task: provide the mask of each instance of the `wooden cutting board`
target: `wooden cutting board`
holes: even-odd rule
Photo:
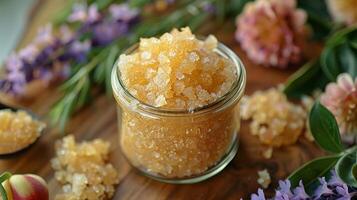
[[[176,185],[161,183],[142,176],[129,165],[124,158],[118,145],[118,137],[116,107],[114,99],[103,94],[96,97],[91,104],[78,112],[68,124],[67,133],[74,134],[78,141],[89,140],[96,138],[101,138],[111,142],[111,151],[110,160],[119,172],[120,182],[116,187],[115,199],[143,199],[147,200],[170,199],[249,199],[251,193],[255,192],[260,187],[257,183],[257,171],[267,168],[272,178],[272,183],[267,192],[272,195],[279,179],[283,179],[295,169],[307,161],[324,153],[316,145],[301,138],[296,145],[275,149],[272,159],[264,159],[261,155],[265,148],[260,145],[256,137],[249,134],[248,123],[244,122],[240,132],[240,145],[238,153],[234,160],[218,175],[206,181],[197,184],[187,185]],[[49,185],[50,199],[54,199],[55,194],[61,192],[61,187],[54,178],[54,172],[50,165],[50,160],[54,155],[54,142],[62,137],[57,130],[49,127],[37,142],[29,148],[19,153],[13,155],[0,157],[0,172],[7,170],[13,173],[35,173],[45,178]],[[233,22],[227,22],[214,32],[210,32],[236,52],[241,58],[246,67],[248,79],[246,93],[250,94],[256,90],[262,90],[284,82],[287,78],[296,68],[285,71],[258,66],[249,61],[233,38],[235,28]],[[63,7],[61,0],[43,0],[34,13],[26,33],[20,46],[29,42],[34,36],[38,27],[42,24],[46,24],[50,18],[50,13],[54,13]],[[53,88],[47,88],[33,99],[17,102],[11,102],[25,107],[42,116],[44,120],[48,122],[47,114],[51,105],[59,98],[60,94]],[[313,57],[319,50],[314,45],[308,47],[307,57]]]

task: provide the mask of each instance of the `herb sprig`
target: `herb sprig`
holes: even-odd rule
[[[323,90],[329,81],[335,81],[338,75],[342,73],[349,73],[353,77],[357,77],[357,26],[353,26],[342,29],[336,32],[328,39],[319,59],[307,63],[300,69],[290,76],[284,87],[284,91],[287,96],[293,98],[300,98],[301,96],[311,94],[314,90],[319,89]]]
[[[301,179],[307,188],[316,182],[317,178],[323,176],[333,168],[335,167],[338,177],[348,185],[355,187],[357,186],[357,176],[356,172],[357,162],[357,147],[354,147],[346,149],[342,144],[339,130],[335,119],[330,111],[318,102],[316,102],[310,112],[309,121],[311,132],[317,144],[326,151],[332,153],[332,155],[317,158],[307,163],[291,174],[288,178],[291,182],[293,188],[299,186],[299,182]]]

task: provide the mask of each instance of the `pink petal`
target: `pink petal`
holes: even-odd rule
[[[348,92],[348,93],[353,91],[354,90],[355,90],[354,84],[352,78],[349,74],[345,73],[341,74],[337,77],[337,83],[339,86],[341,88],[347,92]]]
[[[327,95],[336,100],[341,99],[339,100],[343,100],[347,95],[347,92],[339,87],[337,84],[333,83],[329,83],[326,87],[325,91],[326,95]]]

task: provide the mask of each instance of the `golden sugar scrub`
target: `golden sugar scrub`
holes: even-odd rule
[[[143,102],[156,107],[170,108],[184,110],[192,110],[198,107],[204,106],[217,100],[229,91],[237,77],[236,70],[230,60],[221,56],[214,51],[217,47],[217,40],[214,36],[210,36],[204,41],[196,39],[195,35],[192,34],[189,28],[184,28],[179,31],[175,29],[170,33],[166,33],[159,38],[155,38],[141,39],[139,45],[137,52],[129,55],[124,54],[120,56],[118,65],[123,83],[130,93]]]
[[[92,141],[78,143],[77,144],[72,134],[56,142],[56,157],[51,160],[52,167],[55,171],[55,177],[62,185],[63,193],[56,195],[55,200],[66,200],[70,199],[77,200],[83,199],[94,200],[102,200],[111,199],[115,191],[114,185],[118,183],[118,174],[114,167],[108,161],[108,157],[110,144],[100,139],[96,139]]]
[[[15,112],[7,109],[3,110],[0,110],[0,154],[7,154],[16,152],[25,148],[34,143],[40,135],[42,131],[45,127],[45,124],[35,119],[28,113],[20,110]]]
[[[251,120],[250,125],[250,133],[258,136],[261,143],[265,144],[272,147],[277,147],[294,144],[305,129],[305,124],[307,115],[302,106],[293,104],[294,103],[289,102],[287,98],[283,92],[275,88],[271,88],[265,91],[256,91],[252,96],[246,96],[242,99],[241,108],[242,119]],[[267,152],[265,157],[271,157],[271,153]]]
[[[146,175],[158,180],[173,183],[191,183],[201,181],[210,177],[222,170],[233,158],[237,150],[237,134],[240,124],[238,102],[243,93],[245,84],[245,73],[244,68],[239,59],[231,50],[219,43],[214,36],[209,36],[203,40],[198,40],[188,27],[180,30],[173,29],[170,33],[165,33],[159,38],[151,38],[141,39],[139,43],[120,56],[112,74],[112,83],[114,94],[119,106],[120,143],[122,151],[130,162],[134,166]]]

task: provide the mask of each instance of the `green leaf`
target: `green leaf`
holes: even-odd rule
[[[307,21],[313,31],[313,39],[317,39],[318,40],[326,38],[331,31],[333,25],[326,5],[325,0],[298,0],[298,7],[302,9],[306,12],[308,16],[308,20]]]
[[[356,50],[353,49],[346,43],[342,45],[341,46],[339,49],[339,55],[341,66],[343,72],[347,72],[349,74],[353,77],[356,77],[357,75],[357,54]]]
[[[298,186],[299,185],[299,181],[302,180],[305,186],[305,187],[309,187],[318,177],[322,177],[323,176],[332,169],[340,157],[339,155],[334,155],[332,156],[321,157],[313,160],[305,164],[301,167],[292,173],[288,178],[290,180],[292,188],[294,188]]]
[[[327,78],[328,78],[332,81],[335,81],[337,76],[341,73],[341,69],[340,69],[337,56],[334,48],[328,47],[326,47],[323,51],[320,58],[322,69]]]
[[[333,34],[326,43],[326,46],[330,47],[334,47],[339,45],[343,43],[347,40],[347,38],[349,35],[357,30],[357,26],[351,26],[338,31]]]
[[[323,89],[328,82],[328,80],[323,73],[320,66],[318,61],[314,60],[309,62],[304,65],[297,71],[289,77],[289,78],[285,84],[284,89],[284,93],[290,98],[299,98],[304,95],[307,95],[311,93],[316,89],[318,88]]]
[[[6,191],[2,184],[2,183],[8,179],[12,176],[12,174],[8,172],[5,172],[1,174],[0,177],[0,192],[2,199],[3,200],[8,200]]]
[[[118,57],[119,52],[119,48],[116,46],[114,46],[110,51],[110,52],[105,63],[106,63],[104,67],[105,67],[105,86],[107,94],[110,95],[112,94],[111,77],[111,73],[115,62],[117,57]]]
[[[357,187],[356,170],[357,159],[356,158],[357,152],[357,148],[355,148],[351,150],[353,151],[348,152],[342,157],[339,159],[336,165],[336,172],[340,179],[346,183],[348,185],[355,187]]]
[[[336,121],[333,115],[330,111],[317,101],[312,108],[310,113],[309,122],[311,132],[319,146],[323,148],[324,150],[335,153],[341,153],[344,149],[341,140],[339,129]]]
[[[352,173],[355,179],[357,179],[357,164],[354,164],[352,169]]]

